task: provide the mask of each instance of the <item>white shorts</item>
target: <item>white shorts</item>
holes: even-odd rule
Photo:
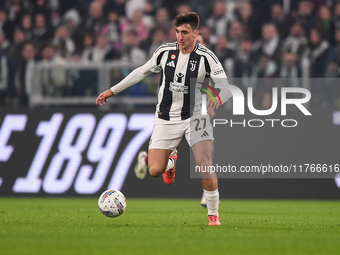
[[[213,129],[208,115],[197,114],[192,117],[188,119],[180,121],[167,121],[156,117],[154,126],[154,130],[152,135],[150,139],[149,149],[161,149],[170,150],[174,151],[178,146],[181,141],[183,136],[185,135],[187,141],[190,147],[191,147],[196,143],[200,141],[209,140],[214,141],[213,133]]]

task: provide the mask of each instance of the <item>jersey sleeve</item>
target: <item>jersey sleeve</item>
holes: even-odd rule
[[[121,92],[131,86],[141,81],[142,80],[148,75],[153,72],[156,73],[160,72],[162,69],[159,63],[157,63],[158,55],[160,55],[155,53],[157,52],[155,52],[148,62],[147,62],[142,66],[139,67],[135,69],[129,74],[121,81],[117,84],[115,85],[110,88],[111,90],[114,94],[115,95]]]
[[[219,95],[223,104],[230,98],[232,97],[232,94],[229,89],[218,86],[221,85],[225,85],[229,84],[228,81],[227,76],[224,69],[222,65],[215,55],[212,52],[213,56],[210,60],[209,63],[210,68],[209,73],[210,77],[213,81],[215,83],[215,87],[219,87],[220,91]]]

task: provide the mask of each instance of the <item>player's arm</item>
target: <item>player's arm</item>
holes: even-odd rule
[[[216,63],[218,64],[213,65],[210,74],[210,76],[214,83],[215,83],[215,87],[219,84],[224,85],[228,84],[227,76],[220,62]],[[221,100],[221,101],[223,105],[228,99],[232,97],[232,94],[229,89],[221,87],[220,90],[219,96]],[[215,106],[212,98],[208,98],[207,104],[207,108]],[[221,105],[219,99],[215,98],[217,105],[216,104],[216,109]]]
[[[98,104],[102,107],[107,101],[107,99],[114,95],[116,95],[122,91],[144,79],[146,76],[153,72],[159,72],[160,68],[156,65],[156,58],[155,53],[154,55],[147,63],[142,66],[135,69],[120,82],[106,91],[101,93],[97,98],[96,100],[96,104]]]
[[[215,109],[215,105],[212,98],[210,97],[208,97],[207,102],[207,113],[209,116],[211,120],[215,115],[216,114]],[[211,94],[213,91],[209,88],[208,89],[208,90]],[[209,82],[210,87],[211,86],[211,82]],[[218,104],[217,109],[219,106]],[[217,99],[216,103],[218,101]],[[219,102],[218,103],[219,105]]]

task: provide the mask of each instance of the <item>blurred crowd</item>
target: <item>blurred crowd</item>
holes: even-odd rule
[[[258,108],[264,108],[271,105],[271,82],[255,82],[259,78],[280,78],[291,79],[289,86],[301,86],[299,81],[302,76],[302,59],[310,60],[309,77],[313,78],[338,78],[340,61],[340,0],[228,0],[215,1],[209,0],[91,0],[2,0],[0,4],[0,106],[27,106],[30,92],[34,65],[39,62],[59,64],[74,63],[102,63],[106,61],[120,61],[119,63],[132,63],[140,65],[147,61],[156,48],[163,43],[177,41],[172,21],[177,14],[193,11],[197,12],[201,19],[200,32],[207,47],[213,51],[224,66],[230,59],[233,65],[231,77],[241,78],[237,85],[244,89],[252,85],[256,90],[256,103]],[[65,72],[45,72],[41,77],[44,84],[44,95],[52,96],[83,95],[94,95],[98,93],[95,89],[81,87],[82,81],[89,80],[88,73],[78,73],[78,87],[73,84],[66,89],[69,78]],[[330,83],[311,82],[311,88],[317,95],[312,103],[326,107],[340,107],[340,86],[332,79],[328,79]],[[137,90],[136,94],[145,92]]]

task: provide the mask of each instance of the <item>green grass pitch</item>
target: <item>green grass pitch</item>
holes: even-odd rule
[[[206,209],[201,207],[198,199],[137,199],[127,198],[127,209],[119,218],[108,218],[101,214],[98,208],[96,198],[65,199],[57,198],[0,198],[0,255],[31,254],[92,254],[230,254],[340,254],[340,201],[328,201],[222,200],[220,207],[220,218],[222,226],[207,226]]]

